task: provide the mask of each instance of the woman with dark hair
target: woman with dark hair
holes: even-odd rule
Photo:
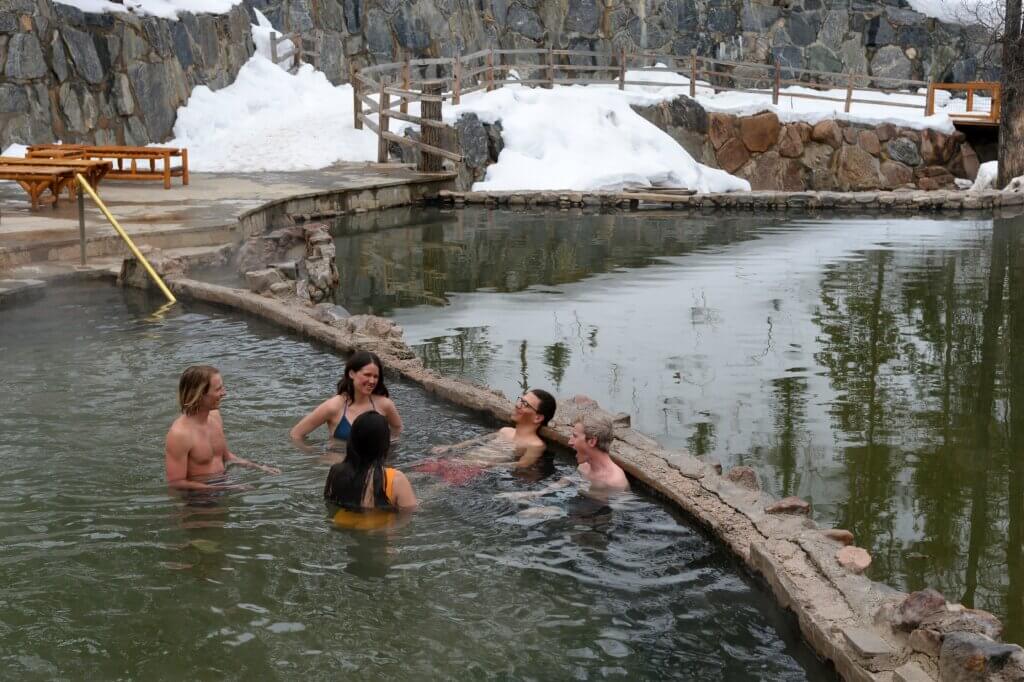
[[[348,440],[352,423],[361,415],[370,412],[377,412],[385,417],[393,435],[397,438],[402,429],[402,421],[385,385],[381,360],[376,354],[364,351],[353,353],[346,363],[344,373],[337,386],[337,395],[329,398],[307,415],[291,429],[290,435],[293,440],[301,443],[308,434],[325,423],[332,438],[339,440]]]
[[[409,509],[417,506],[417,501],[410,483],[401,471],[383,466],[390,447],[391,435],[387,419],[379,413],[369,411],[360,415],[352,424],[347,442],[345,461],[331,466],[324,489],[324,497],[326,501],[341,508],[334,516],[335,523],[351,527],[376,527],[371,518],[352,514],[360,511]]]

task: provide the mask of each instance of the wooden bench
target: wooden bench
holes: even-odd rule
[[[98,188],[100,183],[112,169],[113,163],[109,161],[87,160],[67,158],[56,160],[41,158],[32,158],[4,157],[0,156],[0,165],[8,165],[42,167],[70,167],[81,173],[94,188]],[[69,191],[69,197],[73,198],[77,193],[78,186],[76,182],[66,184]]]
[[[3,163],[0,167],[0,180],[9,180],[17,182],[29,195],[31,202],[32,210],[38,210],[40,203],[50,203],[55,207],[62,190],[66,184],[75,182],[74,177],[76,169],[68,166],[54,165],[19,165]],[[50,190],[51,196],[47,198],[42,196],[46,190]]]
[[[165,190],[171,188],[171,177],[181,177],[183,185],[189,185],[188,150],[184,148],[82,145],[74,144],[47,144],[29,146],[28,156],[34,158],[73,158],[85,160],[109,160],[116,164],[107,175],[108,178],[126,180],[163,180]],[[180,166],[171,166],[174,158],[180,158]],[[157,161],[162,161],[162,165],[158,168]]]

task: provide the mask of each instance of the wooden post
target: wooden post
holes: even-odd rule
[[[967,93],[967,97],[966,112],[970,114],[973,110],[974,98],[974,87],[972,83],[968,83]]]
[[[401,75],[402,77],[402,89],[408,91],[410,90],[411,81],[410,70],[410,61],[408,57],[408,53],[405,52]],[[400,103],[400,112],[404,114],[408,112],[408,99],[403,97]]]
[[[778,105],[781,76],[781,71],[780,64],[776,58],[774,61],[774,77],[773,100],[773,105]]]
[[[486,56],[487,76],[487,84],[486,91],[490,92],[494,90],[494,68],[493,55],[494,57],[493,49],[490,49]]]
[[[847,113],[849,113],[851,109],[853,90],[854,76],[851,74],[848,79],[848,85],[846,95],[844,111]]]
[[[381,74],[381,80],[378,103],[378,124],[379,128],[378,141],[378,163],[387,163],[388,159],[388,143],[383,134],[388,131],[388,117],[387,112],[389,108],[389,94],[385,92],[385,84],[386,80],[384,74]]]
[[[272,30],[269,35],[270,35],[270,49],[272,62],[277,66],[278,60],[278,54],[277,50],[278,38],[278,34]]]
[[[438,101],[433,101],[433,96],[429,101],[425,99],[421,101],[421,117],[425,120],[441,121],[442,102],[439,100],[443,89],[440,83],[424,84],[423,95],[435,95]],[[417,169],[421,172],[438,172],[442,170],[442,157],[430,154],[421,149]],[[423,143],[440,148],[444,148],[443,130],[433,126],[421,126],[421,139]]]
[[[453,74],[452,97],[452,104],[457,106],[460,102],[461,94],[461,82],[462,74],[461,55],[458,51],[453,60]]]
[[[695,98],[696,94],[697,68],[697,61],[696,50],[692,48],[690,56],[690,84],[689,89],[691,98]]]
[[[549,47],[547,54],[547,73],[548,87],[553,89],[554,83],[554,59],[553,48]]]
[[[618,90],[624,90],[625,82],[625,53],[624,49],[620,49],[619,58],[619,77]]]
[[[350,84],[352,88],[353,96],[353,125],[354,129],[359,130],[363,129],[363,125],[359,115],[362,113],[362,101],[360,97],[359,84],[359,78],[355,66],[350,61],[349,65],[350,73]]]
[[[303,41],[301,33],[296,32],[293,36],[293,43],[294,47],[293,52],[293,66],[296,70],[302,65]]]
[[[933,82],[929,82],[927,89],[925,108],[925,116],[931,116],[934,112],[934,104],[935,90]]]

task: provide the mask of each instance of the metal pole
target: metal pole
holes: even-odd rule
[[[170,303],[175,303],[176,299],[159,275],[133,242],[89,184],[81,174],[76,174],[76,178],[81,188],[89,194],[111,225],[126,243],[130,251],[143,266],[147,272],[163,293]]]
[[[80,243],[80,264],[84,266],[86,262],[85,212],[85,201],[84,192],[80,187],[77,193]]]

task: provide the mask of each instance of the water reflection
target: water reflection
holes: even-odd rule
[[[347,282],[341,302],[351,309],[389,313],[402,325],[428,365],[515,393],[531,385],[549,385],[562,394],[585,392],[615,410],[630,411],[637,426],[669,445],[756,467],[767,487],[777,495],[800,495],[812,501],[818,519],[850,529],[874,557],[871,575],[912,590],[931,585],[957,599],[1002,615],[1009,638],[1024,642],[1024,518],[1024,397],[1024,224],[1020,218],[938,221],[918,219],[757,220],[648,215],[466,211],[418,215],[420,226],[339,239],[339,266]]]

